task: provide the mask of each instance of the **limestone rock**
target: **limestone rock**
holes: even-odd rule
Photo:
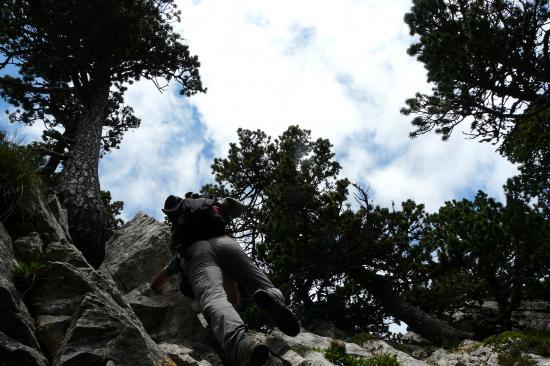
[[[182,295],[178,287],[178,279],[175,275],[168,284],[164,286],[162,294],[158,295],[149,290],[149,282],[168,262],[172,256],[169,250],[169,234],[168,227],[143,213],[139,213],[130,221],[107,243],[105,260],[101,268],[102,272],[111,274],[119,289],[124,293],[125,300],[130,304],[152,338],[158,342],[177,343],[182,344],[192,339],[196,342],[203,342],[210,345],[213,341],[212,336],[204,328],[191,307],[191,300]]]
[[[205,359],[198,360],[191,356],[196,352],[192,349],[178,344],[161,343],[159,346],[165,353],[169,355],[172,360],[178,366],[220,366],[224,364],[217,356],[213,351],[211,354],[211,358],[217,358],[218,362],[212,363]]]
[[[302,365],[307,360],[303,357],[294,350],[285,342],[281,338],[274,336],[266,338],[266,343],[269,348],[271,352],[275,353],[285,364],[290,365]]]
[[[68,329],[71,322],[72,316],[61,316],[41,315],[36,318],[36,328],[37,336],[44,351],[51,359],[60,347],[63,342],[66,330]]]
[[[73,245],[66,241],[56,241],[48,243],[48,244],[45,250],[44,257],[46,261],[53,262],[62,262],[70,264],[78,268],[92,269],[92,268],[86,260],[80,251]]]
[[[376,354],[386,353],[395,355],[400,365],[407,366],[426,366],[425,362],[416,359],[405,353],[395,349],[385,342],[381,340],[371,340],[364,343],[363,348],[353,343],[345,343],[345,347],[348,354],[366,358],[371,357]],[[304,348],[319,349],[323,350],[330,347],[331,339],[326,337],[319,336],[311,333],[303,332],[295,337],[289,337],[278,332],[274,332],[293,348]],[[315,352],[305,354],[305,360],[316,360],[316,362],[320,362],[319,354],[314,356]]]
[[[35,313],[39,315],[52,315],[57,316],[62,315],[69,316],[73,314],[83,298],[86,294],[95,290],[94,284],[86,274],[73,265],[63,262],[52,262],[41,273],[30,293],[30,301]]]
[[[537,300],[523,301],[518,308],[513,311],[511,315],[512,324],[515,328],[527,330],[533,330],[537,331],[550,332],[550,302]],[[476,326],[487,318],[493,318],[498,312],[498,304],[494,301],[484,301],[481,306],[474,304],[468,304],[452,314],[450,314],[453,321],[453,325],[466,330],[471,331],[475,330]]]
[[[43,259],[43,242],[38,233],[32,232],[30,235],[18,238],[13,244],[13,248],[17,258],[24,261],[29,262],[34,261],[38,261]]]
[[[67,332],[63,343],[54,360],[53,365],[65,366],[94,365],[102,365],[112,360],[115,365],[157,366],[169,363],[167,356],[160,348],[147,334],[139,321],[129,308],[123,308],[109,296],[98,292],[86,294],[73,316],[73,320]]]
[[[126,301],[128,302],[144,325],[145,328],[152,338],[158,342],[184,343],[191,339],[195,342],[202,342],[210,344],[214,341],[212,336],[204,327],[198,318],[196,312],[190,307],[190,300],[182,295],[176,285],[173,284],[165,286],[162,294],[155,294],[148,289],[148,284],[144,284],[139,288],[134,290],[125,296]]]
[[[50,209],[51,213],[52,213],[63,230],[67,238],[70,238],[69,229],[69,222],[68,217],[67,210],[61,206],[61,204],[58,199],[56,195],[52,195],[47,199],[47,204]]]
[[[150,281],[155,274],[167,264],[171,257],[169,246],[170,235],[167,226],[140,212],[130,221],[125,224],[106,244],[106,254],[101,269],[110,273],[122,292],[127,293],[138,287],[144,283]]]
[[[34,326],[33,321],[19,293],[16,289],[13,283],[13,267],[15,258],[13,253],[11,238],[0,222],[0,254],[0,332],[3,332],[6,336],[33,348],[39,348],[38,342],[34,334]]]
[[[513,311],[511,316],[513,324],[518,328],[523,329],[528,329],[546,332],[550,332],[550,302],[544,301],[525,301],[514,311]]]
[[[0,331],[0,361],[2,366],[47,366],[48,363],[45,357],[38,351],[35,348],[29,347],[7,336],[7,335]]]
[[[30,229],[28,232],[34,231],[39,233],[43,239],[48,239],[48,241],[52,241],[71,240],[70,235],[68,233],[67,227],[63,227],[58,218],[65,224],[63,215],[60,212],[57,217],[49,207],[56,207],[60,203],[54,204],[57,200],[56,196],[44,197],[40,192],[36,192],[32,199],[28,199],[21,203],[18,207],[21,217],[24,217],[27,225]]]
[[[462,363],[463,365],[468,366],[482,365],[493,366],[499,366],[498,353],[493,348],[484,346],[477,342],[473,343],[470,343],[458,348],[456,351],[452,352],[442,349],[438,349],[431,354],[426,360],[430,365],[445,366],[450,366]]]

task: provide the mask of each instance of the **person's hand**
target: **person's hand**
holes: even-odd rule
[[[162,286],[155,286],[155,284],[150,284],[149,287],[150,291],[151,291],[155,294],[160,295],[158,294],[162,294]]]
[[[157,292],[153,287],[151,284],[144,285],[140,292],[142,296],[145,296],[150,297],[156,294],[160,294],[162,291]]]

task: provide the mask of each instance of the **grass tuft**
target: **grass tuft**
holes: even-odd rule
[[[25,262],[27,261],[15,261],[15,264],[13,268],[14,283],[18,291],[22,293],[23,297],[32,287],[34,283],[37,273],[43,269],[46,268],[46,264],[41,262],[35,261]]]
[[[343,349],[340,343],[336,344],[331,343],[331,347],[325,350],[324,354],[327,359],[334,364],[340,366],[399,366],[396,356],[386,353],[378,354],[368,358],[359,357],[347,354],[344,347]]]
[[[525,353],[537,354],[545,357],[550,356],[550,334],[541,332],[528,332],[506,331],[496,335],[492,336],[484,340],[484,344],[493,346],[499,353],[499,364],[505,366],[533,366],[538,363]]]
[[[0,131],[0,221],[6,220],[13,212],[17,206],[17,204],[27,196],[31,195],[40,184],[40,180],[34,169],[32,164],[24,149],[7,139],[5,133]]]

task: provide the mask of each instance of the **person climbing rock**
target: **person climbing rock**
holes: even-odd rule
[[[225,233],[225,227],[230,217],[237,217],[245,208],[240,202],[231,198],[225,198],[220,204],[212,197],[189,193],[183,199],[172,195],[166,199],[163,211],[171,222],[172,247],[176,254],[167,266],[163,268],[151,282],[151,289],[158,293],[170,277],[178,272],[182,272],[182,281],[179,286],[183,293],[198,300],[201,310],[211,329],[213,334],[233,363],[238,366],[263,364],[268,359],[269,349],[258,337],[249,332],[235,308],[238,303],[237,283],[241,285],[249,294],[253,294],[256,304],[271,316],[278,328],[284,333],[290,336],[296,336],[301,330],[296,318],[286,304],[282,293],[245,253],[239,244]]]

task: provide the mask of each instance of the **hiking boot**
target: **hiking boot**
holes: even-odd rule
[[[281,299],[268,290],[259,289],[254,294],[254,299],[257,305],[268,313],[273,319],[278,328],[285,334],[293,337],[299,334],[300,330],[300,326],[297,319],[291,311]]]
[[[269,354],[269,350],[267,346],[256,336],[250,333],[245,333],[241,341],[239,342],[237,354],[237,366],[258,366],[263,365],[267,361]]]

